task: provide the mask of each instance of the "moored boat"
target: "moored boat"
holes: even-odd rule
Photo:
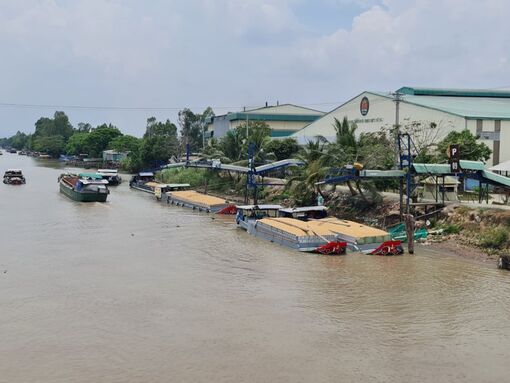
[[[362,252],[377,255],[395,255],[404,253],[399,241],[392,241],[390,234],[382,230],[351,221],[343,220],[327,216],[327,208],[322,206],[316,206],[296,208],[278,209],[278,205],[249,205],[237,207],[238,211],[236,221],[238,225],[246,230],[251,234],[301,251],[313,252],[327,254],[343,254],[348,249],[355,252]]]
[[[102,178],[103,179],[107,180],[109,185],[113,186],[117,186],[118,185],[122,182],[122,178],[119,176],[118,171],[117,169],[98,169],[97,174],[99,174]]]
[[[164,193],[161,201],[171,204],[190,208],[210,213],[225,214],[236,214],[236,205],[224,199],[190,190],[178,190]]]
[[[75,201],[82,202],[105,202],[109,193],[107,185],[109,183],[105,180],[82,173],[81,175],[69,174],[62,174],[59,178],[59,182],[60,192],[64,194]]]
[[[355,252],[361,252],[376,255],[398,255],[403,254],[403,249],[399,240],[394,240],[389,232],[353,221],[345,220],[332,217],[328,217],[327,207],[323,206],[309,206],[305,207],[289,208],[280,210],[280,217],[289,217],[309,222],[315,227],[321,227],[336,233],[339,239],[346,242],[348,250]]]
[[[145,185],[149,182],[155,182],[155,177],[153,172],[141,172],[131,177],[129,184],[129,186],[134,189],[142,191],[149,193],[154,193],[154,189],[147,185]]]
[[[334,232],[324,228],[314,227],[310,222],[306,222],[295,218],[279,217],[281,208],[279,205],[246,205],[242,206],[237,206],[237,212],[236,221],[239,226],[244,229],[250,234],[303,252],[337,255],[345,253],[347,244],[343,241],[339,240]]]
[[[25,184],[26,180],[22,173],[22,169],[8,169],[4,174],[3,178],[3,182],[4,184],[17,185]]]

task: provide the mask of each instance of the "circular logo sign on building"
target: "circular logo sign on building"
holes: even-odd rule
[[[362,116],[366,116],[368,114],[369,108],[369,101],[367,97],[363,97],[360,103],[360,112]]]

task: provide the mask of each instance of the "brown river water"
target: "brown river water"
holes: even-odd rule
[[[232,217],[218,217],[157,203],[150,195],[128,189],[128,175],[120,187],[112,187],[108,203],[76,204],[58,192],[57,177],[61,171],[56,163],[7,153],[0,157],[1,171],[13,167],[23,168],[28,184],[21,186],[0,185],[0,382],[415,382],[510,382],[510,273],[421,250],[415,256],[379,257],[358,254],[334,257],[303,254],[251,237],[237,228]]]

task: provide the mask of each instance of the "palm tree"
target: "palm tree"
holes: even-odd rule
[[[318,194],[324,197],[321,191],[317,186],[316,183],[324,179],[329,168],[324,166],[322,159],[324,153],[326,141],[321,137],[317,137],[316,141],[309,141],[299,154],[295,156],[305,164],[297,170],[296,174],[289,179],[286,185],[286,189],[290,191],[293,198],[299,205],[315,205]]]

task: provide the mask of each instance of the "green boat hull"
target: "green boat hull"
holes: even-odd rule
[[[88,192],[86,193],[82,192],[78,192],[69,187],[65,185],[61,182],[60,185],[60,192],[64,194],[71,199],[78,202],[106,202],[108,194],[106,193],[92,193]]]

